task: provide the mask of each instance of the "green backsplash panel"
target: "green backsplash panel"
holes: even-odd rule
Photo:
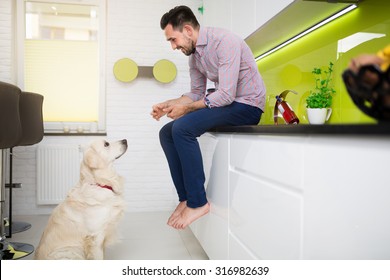
[[[259,124],[273,124],[273,113],[275,102],[275,96],[287,89],[297,91],[298,95],[288,93],[286,100],[296,112],[301,124],[307,124],[306,107],[306,98],[315,84],[314,76],[311,72],[314,67],[327,67],[330,61],[334,63],[333,83],[336,91],[332,106],[333,112],[328,123],[332,124],[343,123],[373,123],[377,121],[364,114],[352,102],[341,78],[342,72],[346,69],[351,58],[363,53],[375,53],[390,43],[390,0],[365,0],[359,4],[358,8],[318,29],[276,52],[258,61],[258,68],[265,82],[267,90],[267,99],[265,112]]]

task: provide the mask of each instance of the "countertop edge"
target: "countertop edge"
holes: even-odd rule
[[[375,136],[390,136],[390,123],[384,123],[382,124],[341,124],[311,125],[307,124],[299,125],[262,125],[240,126],[227,126],[217,127],[207,132],[214,133],[248,134],[262,134],[285,135],[338,135]]]

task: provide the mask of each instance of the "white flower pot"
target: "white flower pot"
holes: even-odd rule
[[[332,112],[332,109],[330,108],[307,108],[307,116],[310,124],[323,124],[327,121],[328,121]]]

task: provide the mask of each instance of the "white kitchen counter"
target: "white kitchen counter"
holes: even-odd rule
[[[338,133],[324,133],[332,127],[322,128],[318,126],[300,126],[294,129],[309,129],[305,132],[295,133],[277,133],[279,127],[274,131],[259,132],[260,128],[254,128],[257,132],[239,132],[237,127],[230,131],[208,133],[201,137],[201,144],[208,176],[207,189],[208,198],[211,203],[211,213],[192,224],[192,230],[211,259],[390,259],[390,182],[389,178],[390,138],[387,133],[368,133],[361,125],[353,134],[351,130],[337,128]],[[280,130],[292,129],[285,126]]]

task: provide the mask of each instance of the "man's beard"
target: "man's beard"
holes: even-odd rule
[[[196,48],[196,47],[193,41],[189,39],[188,41],[189,43],[189,48],[181,48],[181,51],[187,56],[189,56],[195,52]]]

